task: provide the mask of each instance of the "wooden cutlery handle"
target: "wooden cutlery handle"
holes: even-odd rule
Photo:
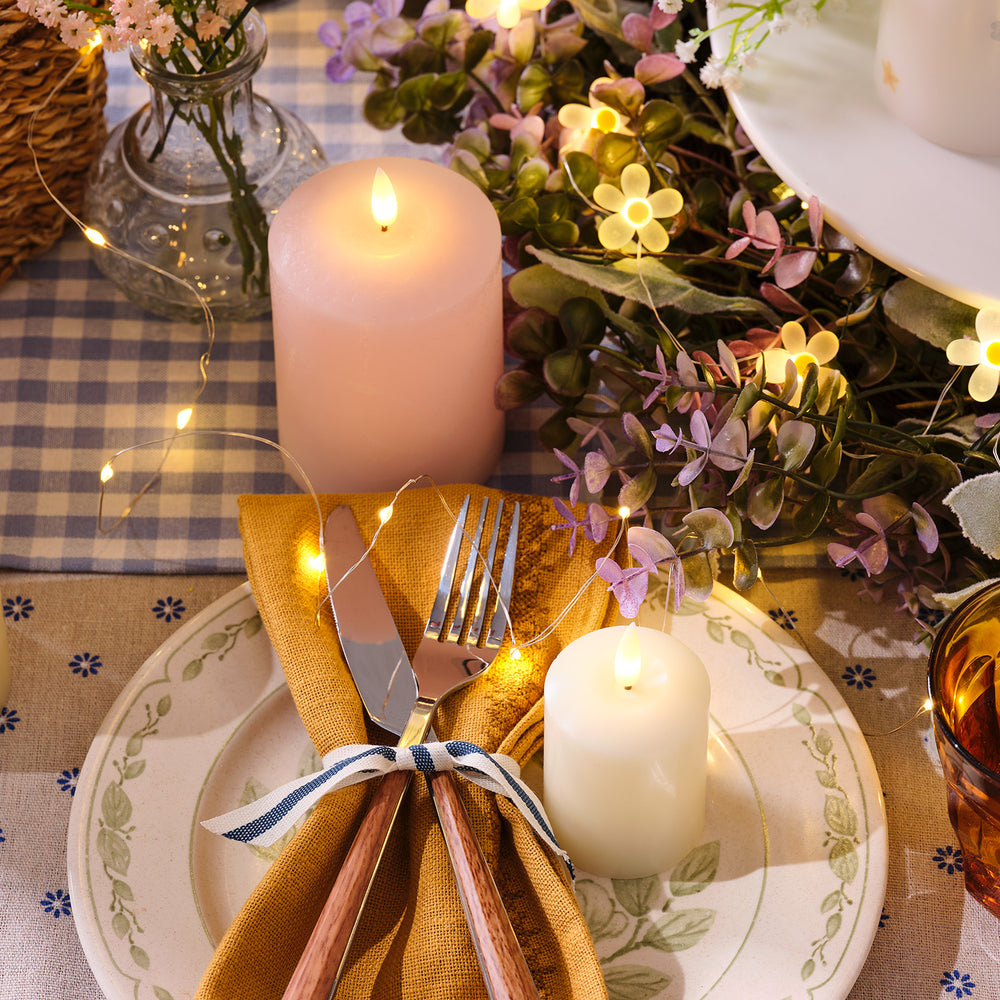
[[[402,799],[412,777],[413,771],[393,771],[383,777],[373,797],[313,931],[283,995],[283,1000],[329,1000],[333,995],[345,966],[351,942]]]
[[[451,773],[441,772],[428,775],[428,782],[457,881],[464,909],[489,995],[492,1000],[538,1000],[539,995],[492,876]]]

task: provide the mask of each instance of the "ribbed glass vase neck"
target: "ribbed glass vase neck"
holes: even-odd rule
[[[137,74],[155,90],[168,97],[196,103],[234,91],[252,78],[263,62],[267,49],[267,34],[265,22],[257,11],[251,10],[235,33],[239,50],[235,57],[230,55],[228,64],[219,69],[196,72],[182,72],[167,62],[150,46],[133,45],[129,50],[132,64]],[[232,45],[232,38],[226,47]]]

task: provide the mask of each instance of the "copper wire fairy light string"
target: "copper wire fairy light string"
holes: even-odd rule
[[[81,51],[79,58],[54,86],[45,99],[32,113],[28,121],[27,142],[36,175],[47,194],[69,220],[73,222],[90,243],[129,262],[148,269],[184,288],[194,296],[202,312],[207,334],[207,344],[198,361],[200,380],[192,398],[187,405],[177,412],[175,433],[154,442],[146,442],[142,447],[153,444],[165,444],[164,449],[155,470],[112,525],[105,527],[102,520],[104,485],[113,473],[111,462],[105,465],[101,473],[101,500],[98,517],[98,531],[105,534],[113,530],[127,518],[141,498],[150,490],[162,471],[173,447],[189,422],[196,406],[208,384],[208,370],[216,335],[215,320],[208,302],[190,282],[161,268],[153,263],[139,259],[111,243],[97,230],[87,225],[53,191],[43,174],[34,142],[34,130],[38,117],[83,64],[87,55],[100,45],[99,36]],[[123,449],[119,455],[133,449]]]

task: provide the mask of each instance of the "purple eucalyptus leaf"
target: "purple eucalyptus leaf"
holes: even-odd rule
[[[622,20],[621,25],[622,33],[626,41],[634,48],[644,53],[648,53],[652,43],[653,33],[653,28],[650,18],[637,13],[628,13]]]
[[[937,550],[939,539],[938,529],[930,514],[919,504],[914,502],[911,508],[914,525],[920,543],[926,552],[932,553]]]
[[[723,512],[715,508],[705,507],[691,511],[683,517],[683,522],[700,536],[704,544],[708,547],[714,549],[718,548],[725,549],[732,547],[735,539],[733,524]]]
[[[638,60],[634,68],[634,74],[636,79],[646,87],[672,79],[682,74],[687,66],[673,53],[651,53],[643,56]]]
[[[788,289],[796,286],[804,282],[811,272],[817,256],[814,251],[809,250],[790,254],[786,253],[775,263],[774,270],[775,283],[782,289]]]
[[[606,484],[612,471],[612,467],[602,450],[587,452],[584,462],[584,479],[587,489],[590,493],[599,493]]]

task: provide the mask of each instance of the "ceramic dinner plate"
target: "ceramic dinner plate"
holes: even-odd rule
[[[796,24],[783,34],[769,36],[758,51],[755,65],[744,70],[742,87],[728,95],[734,111],[752,142],[772,167],[801,198],[817,195],[831,224],[888,265],[945,294],[979,308],[1000,300],[1000,279],[992,240],[1000,222],[1000,158],[966,156],[937,146],[909,130],[883,107],[875,88],[875,48],[880,0],[851,0],[842,11],[823,10],[817,23],[807,28]],[[714,44],[719,52],[729,44],[720,31]],[[724,7],[714,17],[725,20],[728,14]]]
[[[695,649],[705,661],[712,683],[708,811],[703,841],[672,871],[649,879],[614,881],[577,873],[577,892],[612,994],[623,1000],[695,1000],[773,1000],[786,997],[843,1000],[866,959],[881,913],[887,870],[887,827],[878,776],[855,720],[825,674],[790,637],[741,597],[719,586],[709,601],[668,614],[659,589],[649,596],[639,621],[663,628]],[[220,814],[318,766],[246,583],[188,622],[142,666],[114,704],[88,754],[76,790],[69,828],[69,887],[79,935],[95,977],[109,1000],[181,1000],[192,996],[216,944],[282,845],[255,849],[206,833],[199,820]]]

